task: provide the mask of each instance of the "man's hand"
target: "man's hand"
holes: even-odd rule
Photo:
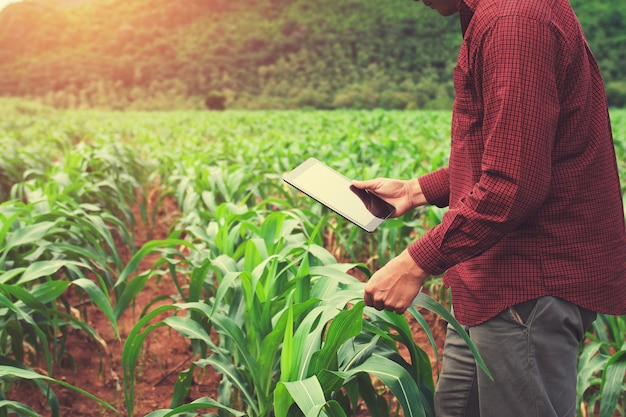
[[[406,310],[410,306],[420,290],[428,274],[415,263],[406,249],[401,254],[391,260],[383,267],[373,274],[365,287],[364,300],[366,305],[371,306],[378,310],[385,309],[402,315]]]
[[[401,180],[382,178],[361,181],[353,180],[352,185],[360,189],[365,189],[393,205],[396,209],[392,217],[399,217],[411,209],[423,205],[427,203],[417,179],[407,180]]]

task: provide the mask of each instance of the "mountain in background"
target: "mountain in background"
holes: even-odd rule
[[[443,18],[431,10],[409,0],[179,0],[30,0],[9,5],[0,12],[0,94],[36,98],[60,107],[155,108],[202,107],[207,104],[216,108],[344,108],[449,108],[453,97],[451,74],[460,41],[458,17]],[[609,85],[619,93],[625,78],[626,16],[614,1],[588,2],[578,0],[574,3]]]

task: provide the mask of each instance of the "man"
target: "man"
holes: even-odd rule
[[[460,416],[503,417],[572,417],[575,412],[577,347],[597,313],[626,314],[626,241],[623,206],[603,81],[578,21],[567,0],[429,0],[424,3],[445,16],[459,13],[463,38],[454,75],[456,97],[453,110],[451,154],[448,166],[413,180],[378,179],[354,182],[354,186],[374,192],[396,206],[398,216],[426,203],[449,208],[440,223],[373,274],[365,288],[365,304],[402,314],[408,308],[428,275],[445,274],[444,283],[451,288],[454,315],[465,327],[493,376],[493,381],[477,368],[473,356],[459,335],[449,326],[444,352],[443,366],[435,396],[437,417]]]

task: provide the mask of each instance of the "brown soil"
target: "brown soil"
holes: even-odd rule
[[[91,305],[82,305],[76,293],[68,296],[82,317],[103,338],[99,344],[80,330],[71,330],[66,345],[68,352],[65,360],[56,363],[51,376],[85,390],[115,407],[119,412],[112,412],[90,399],[65,387],[53,385],[53,389],[59,400],[62,417],[128,416],[124,401],[121,359],[125,339],[138,319],[144,307],[158,296],[178,294],[172,280],[165,276],[159,281],[151,279],[131,307],[127,310],[118,323],[121,339],[116,338],[108,320],[98,308]],[[189,341],[167,327],[162,327],[151,333],[147,339],[137,366],[137,379],[135,389],[134,416],[143,416],[158,409],[169,408],[174,385],[179,372],[188,368],[193,359]],[[165,200],[159,209],[156,224],[144,225],[140,223],[134,232],[138,247],[149,240],[167,238],[169,223],[178,211],[174,200]],[[36,386],[28,383],[19,383],[8,393],[7,398],[28,405],[43,416],[51,415],[44,396]],[[220,376],[209,368],[196,374],[189,397],[189,401],[205,396],[216,398]],[[435,381],[438,367],[428,340],[419,325],[407,315],[417,344],[430,355]],[[428,321],[441,355],[445,333],[445,321],[425,310],[424,315]],[[158,255],[147,256],[138,270],[144,271],[153,265]],[[47,375],[44,361],[33,366],[36,371]],[[365,410],[359,410],[357,416],[363,417],[368,415]]]

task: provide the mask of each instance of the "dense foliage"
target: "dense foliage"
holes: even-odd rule
[[[31,0],[10,5],[0,13],[0,95],[37,97],[58,107],[86,107],[150,109],[201,108],[210,103],[209,96],[230,108],[367,108],[380,107],[388,109],[425,108],[449,109],[452,98],[451,71],[461,39],[457,17],[443,18],[421,4],[406,0],[321,0],[313,2],[302,0],[81,0]],[[605,75],[612,105],[626,106],[626,53],[622,45],[626,44],[626,14],[616,0],[593,2],[572,0]]]

